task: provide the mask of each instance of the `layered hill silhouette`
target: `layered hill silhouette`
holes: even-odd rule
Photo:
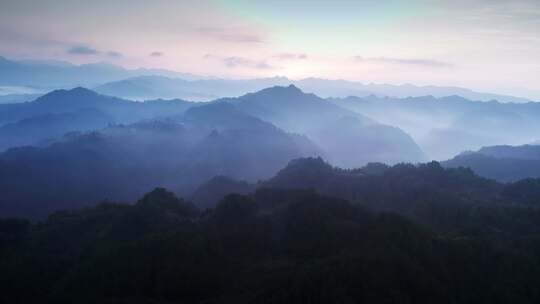
[[[45,140],[56,140],[67,132],[97,130],[112,124],[119,124],[132,123],[147,119],[153,119],[182,114],[186,110],[196,104],[181,100],[155,100],[143,102],[137,102],[101,95],[84,88],[76,88],[71,90],[60,90],[54,91],[30,102],[0,105],[0,133],[4,135],[0,140],[0,150],[12,147],[27,145],[35,145]]]
[[[433,162],[419,165],[401,164],[390,166],[378,163],[372,163],[360,168],[349,170],[334,167],[320,158],[303,158],[293,160],[273,177],[256,184],[250,184],[225,177],[217,177],[204,184],[195,192],[194,201],[195,205],[202,209],[215,207],[223,196],[234,193],[255,193],[259,200],[265,200],[275,208],[280,204],[311,191],[327,196],[340,198],[379,212],[395,212],[410,219],[439,231],[448,231],[460,226],[474,225],[477,214],[483,208],[494,206],[502,201],[509,206],[537,206],[540,201],[539,179],[527,179],[505,184],[476,175],[471,169],[462,167],[454,168],[446,168],[437,162]],[[289,191],[286,196],[270,195],[276,189]]]
[[[157,75],[173,77],[181,77],[187,79],[196,79],[197,77],[189,74],[157,69],[140,69],[130,70],[108,63],[96,63],[79,65],[75,65],[68,62],[58,61],[24,61],[10,60],[0,56],[0,86],[15,86],[30,87],[38,89],[43,89],[70,88],[80,86],[92,87],[98,85],[108,82],[134,77],[146,75]]]
[[[383,123],[390,124],[400,128],[410,134],[430,158],[440,160],[448,159],[466,150],[477,150],[484,146],[500,145],[504,144],[521,145],[535,141],[540,131],[540,103],[502,103],[495,101],[486,102],[472,101],[459,96],[451,96],[439,98],[429,96],[400,99],[394,98],[382,98],[375,96],[351,97],[340,99],[329,99],[334,103],[348,109],[368,116]]]
[[[540,145],[534,145],[512,146],[504,145],[502,146],[496,146],[484,147],[475,152],[465,152],[449,160],[442,163],[445,167],[466,167],[470,168],[479,175],[483,176],[504,182],[512,182],[527,178],[540,178]]]
[[[218,97],[236,97],[251,92],[274,86],[284,86],[292,84],[307,92],[313,93],[325,98],[330,97],[367,96],[371,94],[382,97],[406,98],[412,96],[416,97],[430,95],[442,97],[457,95],[473,100],[511,102],[521,103],[531,101],[526,98],[497,94],[478,92],[460,87],[418,86],[410,84],[399,85],[364,83],[342,80],[335,80],[319,78],[309,78],[294,80],[283,77],[277,77],[253,79],[218,79],[212,78],[208,79],[189,77],[168,77],[160,73],[150,74],[104,83],[94,88],[99,92],[114,96],[126,98],[174,98],[189,99],[193,97],[202,100],[209,100]]]
[[[325,156],[338,165],[349,167],[362,165],[371,161],[382,161],[390,163],[405,162],[417,162],[425,160],[423,153],[409,136],[397,128],[380,124],[365,116],[343,108],[311,94],[306,94],[293,86],[271,88],[237,98],[217,100],[211,103],[230,103],[235,105],[239,111],[268,122],[288,132],[307,136],[325,152]],[[18,134],[24,133],[25,128],[30,128],[25,136],[18,136],[17,140],[5,137],[0,146],[1,149],[23,145],[36,145],[56,139],[64,133],[78,131],[97,130],[111,124],[128,124],[147,119],[164,119],[181,115],[188,109],[202,104],[179,100],[154,100],[138,102],[101,95],[83,88],[69,90],[58,90],[45,95],[32,102],[14,104],[0,105],[0,133],[3,123],[6,130],[17,128],[21,130]],[[42,132],[31,132],[31,123],[37,120],[44,120]],[[62,116],[66,117],[80,115],[81,111],[86,111],[86,116],[82,119],[62,120]],[[216,112],[227,110],[224,106]],[[92,110],[96,117],[91,117]]]
[[[193,103],[181,100],[159,100],[144,102],[137,102],[101,95],[84,88],[76,88],[69,90],[57,90],[43,96],[31,102],[0,105],[0,124],[8,123],[38,115],[58,113],[63,113],[92,108],[103,112],[112,116],[116,123],[127,123],[163,116],[168,116],[183,112],[188,108],[194,105]]]
[[[0,189],[9,189],[0,203],[2,214],[40,217],[60,208],[73,208],[95,203],[104,199],[130,201],[155,187],[166,187],[187,197],[192,197],[202,205],[210,206],[231,187],[244,194],[262,179],[270,185],[276,181],[270,178],[295,157],[322,156],[333,165],[345,168],[364,168],[327,175],[341,182],[308,186],[323,189],[355,187],[361,189],[378,188],[379,184],[356,184],[355,179],[367,174],[394,172],[383,165],[364,165],[375,162],[388,164],[424,162],[426,158],[414,140],[401,129],[378,122],[385,110],[391,117],[399,113],[420,117],[419,121],[427,120],[431,114],[442,123],[451,118],[465,125],[467,120],[459,113],[466,109],[482,110],[494,106],[498,112],[512,112],[508,117],[522,116],[524,124],[530,124],[537,108],[535,104],[511,105],[494,103],[476,103],[455,97],[432,101],[432,97],[401,101],[371,97],[376,100],[350,98],[342,100],[329,100],[303,92],[295,86],[273,87],[236,98],[219,99],[208,103],[197,103],[180,100],[155,100],[139,102],[101,95],[83,88],[54,91],[31,102],[16,104],[0,105],[0,148],[9,149],[0,155]],[[462,162],[474,154],[462,155],[442,164],[446,167],[469,167],[480,175],[502,181],[515,181],[522,178],[537,176],[535,147],[530,147],[514,156],[512,148],[481,149],[477,157],[493,159],[488,171],[482,171],[485,162]],[[310,181],[309,174],[304,172],[296,177],[299,181],[289,180],[288,184]],[[342,197],[354,201],[363,194],[351,188],[353,195]],[[453,173],[466,180],[471,172],[458,170]],[[422,165],[426,172],[439,172],[438,166]],[[210,190],[198,187],[216,176],[225,176],[230,179],[217,179],[204,185]],[[399,193],[401,186],[379,191]],[[413,170],[413,165],[401,165],[400,170]],[[450,194],[458,190],[450,188],[441,190]],[[506,169],[493,173],[489,171],[502,166]],[[328,170],[322,164],[318,170]],[[33,191],[26,191],[30,183]],[[337,196],[333,192],[322,193]],[[453,184],[451,179],[443,182]]]
[[[178,78],[170,78],[162,76],[141,76],[103,84],[94,88],[95,91],[105,95],[115,96],[135,100],[160,99],[172,99],[179,98],[198,101],[207,101],[219,98],[221,96],[228,96],[230,95],[215,89],[213,90],[211,84],[207,90],[204,81],[190,81]],[[241,94],[246,92],[239,90],[234,93]]]
[[[327,158],[334,164],[345,167],[358,167],[370,162],[378,161],[392,164],[400,162],[420,162],[426,159],[424,154],[411,137],[400,129],[379,123],[363,115],[346,109],[331,103],[313,94],[306,94],[293,85],[285,87],[272,87],[236,98],[219,100],[215,102],[229,102],[235,104],[244,112],[270,122],[287,131],[304,134],[314,141],[325,153]]]
[[[65,134],[71,132],[82,132],[100,129],[105,127],[115,121],[112,117],[96,109],[91,108],[89,109],[84,109],[63,113],[51,113],[34,116],[0,126],[0,152],[12,147],[27,146],[43,146],[55,142]]]
[[[88,133],[69,133],[63,140],[42,148],[31,147],[13,148],[0,155],[0,189],[11,189],[0,201],[0,211],[4,216],[17,215],[42,216],[60,208],[74,208],[105,199],[128,201],[157,186],[167,187],[179,193],[189,193],[201,183],[216,175],[225,175],[254,182],[271,176],[293,158],[318,154],[318,148],[305,137],[289,134],[270,124],[245,114],[229,104],[210,104],[190,109],[183,115],[166,121],[154,120],[125,125],[116,125]],[[26,191],[31,183],[33,191]]]

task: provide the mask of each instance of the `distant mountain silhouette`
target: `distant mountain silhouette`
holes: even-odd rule
[[[440,97],[453,96],[458,95],[468,99],[485,101],[496,100],[503,102],[516,102],[521,103],[531,101],[525,98],[496,94],[476,92],[468,89],[456,87],[418,86],[409,84],[401,85],[379,84],[365,84],[358,82],[317,78],[309,78],[298,80],[292,80],[285,77],[278,77],[240,80],[226,79],[192,79],[184,77],[175,78],[149,75],[144,77],[134,77],[103,84],[95,89],[108,95],[126,98],[172,98],[208,100],[218,97],[237,97],[253,91],[258,91],[268,87],[293,84],[306,92],[314,93],[324,98],[328,97],[367,96],[371,94],[382,97],[387,96],[399,98],[415,97],[429,95]]]
[[[179,98],[197,101],[206,101],[218,98],[220,95],[214,95],[212,88],[209,88],[207,93],[204,87],[197,87],[196,82],[177,78],[171,78],[160,76],[141,76],[108,83],[95,87],[95,91],[102,94],[114,96],[135,100],[142,100],[162,98],[168,99]]]
[[[427,154],[434,159],[447,159],[465,150],[475,150],[484,146],[506,144],[518,145],[528,143],[535,139],[540,131],[540,103],[523,103],[525,104],[471,101],[458,96],[451,96],[440,98],[429,96],[401,99],[368,96],[363,98],[355,97],[350,97],[342,99],[328,99],[336,104],[353,111],[366,115],[383,123],[394,125],[409,133]]]
[[[10,189],[0,200],[0,212],[3,216],[20,215],[40,217],[60,208],[69,209],[87,205],[106,199],[128,201],[157,186],[166,187],[180,193],[189,194],[204,182],[217,175],[227,175],[233,178],[252,182],[272,176],[291,159],[319,154],[318,149],[305,137],[287,134],[274,126],[236,110],[234,105],[208,104],[188,110],[185,115],[170,119],[140,122],[128,125],[113,125],[97,132],[68,134],[60,141],[43,148],[24,147],[11,149],[0,155],[0,189]]]
[[[72,132],[81,132],[100,129],[105,127],[110,123],[114,121],[111,117],[96,109],[89,108],[72,112],[53,114],[45,114],[23,119],[17,122],[0,126],[0,152],[11,147],[34,145],[45,145],[57,140],[67,133]]]
[[[466,167],[470,168],[479,175],[489,178],[504,182],[512,182],[527,178],[540,178],[540,146],[536,145],[524,145],[522,146],[498,146],[484,147],[476,152],[469,152],[463,153],[449,160],[442,163],[445,167]]]
[[[270,122],[283,129],[288,131],[306,135],[325,151],[326,157],[334,164],[346,167],[357,167],[373,161],[381,161],[390,163],[405,162],[419,162],[425,160],[423,153],[411,138],[400,129],[381,124],[361,114],[346,109],[336,105],[313,94],[304,93],[293,85],[285,87],[272,87],[236,98],[221,99],[215,102],[228,102],[236,104],[242,111]]]
[[[497,94],[481,92],[477,92],[466,88],[443,86],[419,86],[411,84],[394,85],[390,84],[378,84],[372,83],[364,84],[359,82],[342,80],[332,80],[316,78],[307,78],[294,83],[306,91],[311,92],[323,97],[339,97],[344,98],[348,96],[367,96],[372,94],[379,97],[407,98],[411,97],[432,96],[439,98],[451,96],[460,96],[467,99],[485,101],[497,100],[501,102],[511,102],[522,103],[532,101],[526,98]]]
[[[36,144],[45,139],[59,137],[68,132],[77,131],[97,130],[105,127],[110,124],[131,123],[146,119],[151,119],[168,116],[179,115],[195,104],[190,102],[179,100],[160,100],[141,102],[137,102],[101,95],[83,88],[77,88],[70,90],[59,90],[49,93],[30,102],[0,105],[0,132],[6,135],[0,140],[0,150],[15,146]]]
[[[540,160],[540,145],[530,145],[516,146],[502,145],[500,146],[496,146],[484,147],[479,150],[478,153],[498,158],[512,158],[519,159],[536,160]]]
[[[181,100],[137,102],[101,95],[87,89],[78,87],[70,90],[59,90],[53,91],[31,102],[16,104],[12,104],[0,105],[0,124],[14,121],[38,115],[57,113],[63,113],[91,108],[99,110],[110,115],[119,123],[127,123],[159,116],[173,115],[179,113],[183,113],[187,108],[191,107],[193,103]]]
[[[159,98],[178,98],[191,100],[208,101],[224,97],[237,97],[252,92],[261,90],[272,86],[289,84],[291,81],[284,77],[279,77],[255,79],[243,80],[219,79],[199,79],[191,80],[183,78],[174,78],[159,76],[144,76],[140,77],[134,77],[104,84],[96,87],[95,90],[108,95],[136,99]]]
[[[0,104],[6,104],[17,103],[28,102],[36,99],[42,95],[40,94],[8,94],[6,95],[0,95]]]
[[[75,65],[65,62],[37,61],[15,61],[0,57],[0,86],[25,86],[39,88],[46,90],[58,88],[69,88],[80,86],[93,87],[108,82],[115,81],[131,77],[147,75],[157,75],[175,77],[181,77],[185,79],[197,79],[196,76],[189,74],[157,69],[140,69],[130,70],[110,64],[104,63],[96,63],[79,65]]]
[[[273,87],[264,89],[255,93],[247,94],[236,99],[224,99],[237,104],[244,111],[267,121],[271,122],[281,128],[295,132],[306,133],[346,116],[356,117],[361,124],[365,125],[374,123],[374,121],[360,114],[355,113],[333,104],[313,94],[306,94],[294,85],[290,85],[286,87]]]

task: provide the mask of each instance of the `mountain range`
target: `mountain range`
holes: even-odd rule
[[[198,200],[210,207],[217,195],[205,196],[205,190],[196,190],[216,176],[224,176],[233,180],[217,179],[206,185],[215,191],[231,186],[244,194],[253,184],[273,176],[292,159],[300,157],[321,156],[332,164],[344,168],[358,168],[374,162],[389,164],[426,162],[429,158],[415,139],[420,138],[422,126],[427,134],[446,126],[450,132],[467,131],[490,142],[489,135],[497,135],[498,140],[510,140],[515,133],[523,135],[512,140],[523,141],[537,134],[538,122],[533,119],[540,110],[535,103],[520,104],[491,102],[473,102],[457,96],[443,98],[425,97],[403,99],[381,98],[374,96],[325,99],[313,94],[304,92],[294,85],[267,88],[238,97],[217,99],[204,104],[182,100],[150,100],[142,102],[107,96],[82,88],[54,91],[29,102],[0,105],[0,148],[7,151],[0,154],[0,189],[9,189],[0,201],[1,214],[41,217],[57,209],[84,206],[106,199],[130,201],[155,187],[166,187],[178,194]],[[503,181],[512,181],[537,175],[535,150],[517,153],[513,147],[497,154],[487,147],[475,154],[495,160],[487,165],[492,171],[484,169],[486,162],[464,161],[473,157],[470,152],[442,163],[446,167],[470,167],[479,175]],[[457,136],[440,134],[441,147],[470,147],[460,143]],[[385,171],[384,166],[369,165],[364,169],[373,172]],[[33,186],[33,192],[26,191],[29,181]],[[516,174],[511,171],[525,166]]]
[[[148,75],[141,77],[135,77],[103,84],[94,88],[98,92],[113,96],[138,99],[171,98],[179,98],[206,101],[220,97],[236,97],[251,92],[274,86],[284,86],[292,84],[307,92],[313,93],[324,98],[333,97],[363,96],[374,95],[381,97],[405,98],[431,95],[437,97],[443,97],[457,95],[473,100],[486,101],[497,100],[501,102],[513,102],[518,103],[529,102],[529,99],[505,95],[477,92],[467,89],[456,87],[418,86],[410,84],[401,85],[379,84],[364,84],[360,82],[314,78],[294,80],[283,77],[278,77],[254,79],[198,79],[192,80]]]
[[[501,146],[494,146],[484,147],[474,152],[470,151],[464,152],[449,160],[441,164],[446,167],[466,167],[470,168],[479,175],[497,180],[503,182],[515,182],[523,179],[532,178],[540,178],[540,145],[529,145],[515,146],[503,145]]]
[[[178,193],[189,193],[201,183],[217,175],[227,175],[237,179],[246,179],[253,182],[271,176],[292,158],[313,155],[317,155],[317,148],[304,137],[288,134],[268,123],[242,113],[231,104],[210,104],[187,110],[184,115],[166,120],[152,120],[126,125],[116,125],[86,133],[70,133],[62,139],[44,147],[29,147],[13,148],[0,155],[0,189],[10,189],[0,200],[0,214],[36,217],[41,217],[55,210],[76,208],[107,199],[128,201],[158,186],[168,187]],[[28,183],[32,184],[32,191],[27,191]]]
[[[123,98],[140,100],[149,99],[182,99],[206,101],[223,97],[235,97],[273,86],[282,86],[293,84],[305,91],[314,93],[324,98],[329,97],[365,96],[372,94],[401,98],[431,95],[438,97],[458,95],[468,99],[485,101],[496,100],[503,102],[529,102],[527,98],[480,92],[457,87],[419,86],[408,84],[399,85],[364,83],[352,81],[309,78],[294,80],[283,77],[278,77],[255,79],[220,79],[160,69],[129,69],[103,62],[79,65],[75,65],[68,62],[45,60],[9,60],[0,56],[0,95],[15,94],[42,94],[54,89],[63,89],[81,86],[93,88],[100,93]]]
[[[86,89],[58,90],[45,95],[32,102],[0,106],[0,133],[6,135],[0,143],[7,151],[0,155],[0,188],[11,189],[0,203],[3,214],[27,213],[38,216],[62,207],[79,206],[104,199],[129,200],[156,186],[165,186],[179,193],[188,194],[205,181],[216,175],[224,175],[253,182],[272,176],[292,158],[322,155],[338,164],[357,166],[373,161],[385,160],[390,163],[422,161],[424,156],[419,148],[407,134],[396,128],[384,125],[313,95],[304,93],[294,86],[270,88],[238,98],[217,100],[209,103],[193,103],[180,100],[135,102],[101,95]],[[25,192],[28,181],[33,183],[33,192]]]
[[[44,92],[52,89],[65,88],[71,88],[79,86],[91,87],[112,81],[133,77],[145,75],[159,75],[173,77],[181,77],[185,79],[198,79],[194,75],[159,69],[137,69],[131,70],[107,63],[95,63],[79,65],[75,65],[68,62],[48,61],[27,61],[23,60],[17,61],[0,57],[0,86],[4,87],[7,92],[10,87],[17,87],[28,88],[32,91],[39,91]]]
[[[340,106],[372,118],[380,122],[398,127],[410,134],[423,150],[431,159],[442,160],[450,158],[466,150],[477,150],[484,146],[508,144],[513,145],[521,145],[530,143],[537,139],[540,132],[540,103],[503,103],[494,101],[488,102],[471,101],[460,96],[450,96],[439,98],[433,96],[413,97],[401,99],[370,95],[365,97],[332,98],[328,100]]]
[[[66,133],[74,131],[88,131],[101,129],[111,124],[119,124],[132,123],[142,120],[173,115],[182,113],[188,108],[194,105],[194,103],[180,100],[158,100],[143,102],[137,102],[104,96],[83,88],[77,88],[70,90],[57,90],[38,98],[31,102],[0,105],[0,134],[4,135],[0,139],[0,151],[12,147],[30,145],[36,145],[42,142],[49,142],[62,136]]]
[[[420,162],[426,159],[425,155],[411,137],[400,129],[379,123],[361,114],[346,109],[331,103],[313,94],[306,94],[292,84],[287,87],[274,87],[233,99],[223,99],[215,102],[224,101],[234,103],[244,112],[270,122],[285,130],[306,135],[326,152],[326,157],[334,164],[345,167],[355,167],[363,165],[369,162],[382,161],[392,164],[400,162]]]

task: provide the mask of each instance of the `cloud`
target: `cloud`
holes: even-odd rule
[[[264,42],[264,38],[260,34],[251,32],[251,31],[241,28],[230,28],[208,27],[200,27],[195,30],[200,34],[208,36],[221,41],[237,43],[260,43]]]
[[[148,55],[151,57],[161,57],[165,54],[164,53],[156,51],[153,52]]]
[[[356,61],[374,63],[390,64],[405,65],[412,65],[437,68],[450,67],[454,66],[453,64],[445,62],[427,59],[406,59],[402,58],[380,57],[369,57],[355,56],[354,58]]]
[[[274,58],[281,60],[303,60],[307,59],[308,56],[305,54],[301,53],[297,54],[293,53],[282,53],[274,56]]]
[[[112,58],[119,58],[123,57],[123,54],[117,51],[109,50],[111,51],[101,51],[97,49],[88,46],[80,45],[78,46],[74,46],[68,49],[66,53],[73,55],[85,55],[83,56],[90,55],[90,56],[101,55],[106,56]]]
[[[275,66],[269,65],[266,61],[262,60],[253,60],[248,58],[242,57],[232,56],[228,57],[224,57],[208,54],[203,57],[206,59],[210,59],[219,61],[227,67],[230,68],[241,68],[264,69],[275,69]]]
[[[67,50],[68,55],[69,54],[76,55],[95,55],[100,54],[100,51],[96,50],[96,49],[85,46],[74,46]]]
[[[109,51],[105,54],[110,57],[117,58],[123,57],[123,55],[119,52],[113,51]]]

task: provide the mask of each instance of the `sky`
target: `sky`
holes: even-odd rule
[[[295,79],[316,77],[378,83],[457,86],[540,99],[540,0],[410,0],[406,1],[336,0],[331,1],[313,0],[199,0],[193,1],[147,0],[70,0],[0,0],[0,56],[15,59],[48,59],[68,61],[74,63],[108,62],[128,67],[163,68],[200,75],[233,78],[250,78],[284,76]]]

